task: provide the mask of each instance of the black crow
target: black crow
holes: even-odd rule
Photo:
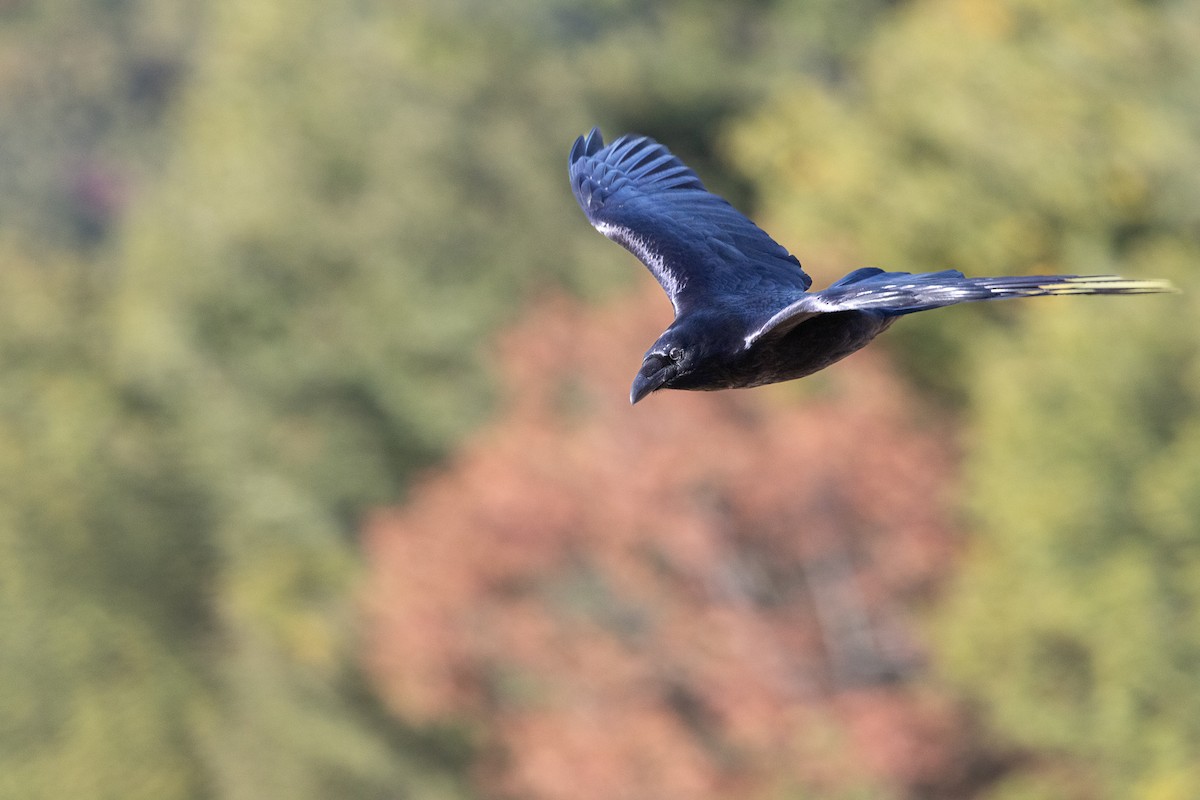
[[[826,367],[860,349],[902,315],[958,303],[1001,298],[1077,294],[1134,294],[1174,291],[1168,281],[1132,280],[1110,275],[1088,276],[1069,275],[968,278],[955,269],[931,273],[888,272],[872,267],[857,269],[822,291],[808,292],[812,281],[795,258],[725,200],[707,191],[695,173],[658,142],[645,136],[625,135],[606,146],[597,128],[575,140],[568,162],[572,190],[593,227],[641,259],[665,290],[676,312],[674,321],[647,352],[631,388],[631,404],[661,388],[707,390],[755,386],[803,377]]]

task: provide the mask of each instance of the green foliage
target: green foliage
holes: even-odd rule
[[[822,248],[833,266],[808,263],[827,280],[866,259],[886,268],[919,271],[957,267],[970,274],[1127,271],[1140,249],[1154,246],[1153,237],[1183,231],[1195,220],[1198,156],[1193,146],[1198,108],[1178,101],[1193,92],[1197,78],[1188,53],[1196,33],[1184,17],[1184,4],[1150,8],[1137,3],[1109,2],[1101,13],[1093,4],[986,3],[962,1],[915,4],[901,9],[864,51],[859,79],[849,91],[832,92],[812,83],[784,93],[730,139],[732,149],[766,193],[766,223],[796,250]],[[961,398],[967,369],[960,356],[983,318],[1021,313],[1009,305],[915,317],[896,327],[895,337],[920,380]],[[1187,280],[1153,265],[1149,272]]]
[[[490,332],[549,284],[588,293],[639,277],[582,224],[563,181],[570,138],[597,121],[587,103],[620,123],[659,118],[658,132],[686,131],[693,150],[711,154],[717,124],[752,102],[756,68],[787,63],[782,12],[770,4],[616,2],[586,9],[566,2],[450,3],[188,2],[184,0],[83,0],[45,5],[19,0],[0,7],[0,175],[4,180],[0,309],[0,497],[0,616],[0,797],[461,797],[468,748],[461,734],[425,736],[384,717],[356,669],[354,528],[369,505],[396,499],[415,470],[431,462],[488,411],[490,382],[482,360]]]
[[[0,353],[6,369],[0,400],[0,485],[4,486],[0,544],[1,630],[0,694],[0,798],[51,798],[102,793],[133,798],[188,797],[199,767],[186,750],[188,708],[197,686],[174,649],[186,646],[187,633],[176,626],[182,620],[202,625],[195,594],[211,572],[212,557],[192,535],[204,518],[204,508],[190,507],[187,483],[159,480],[158,491],[146,495],[140,467],[125,458],[119,399],[98,361],[103,350],[89,288],[70,257],[36,262],[14,248],[6,248],[0,282]],[[156,525],[173,525],[180,537],[178,542],[156,535]],[[143,525],[126,525],[135,512]]]
[[[186,73],[187,59],[198,17],[196,0],[65,0],[53,4],[16,0],[0,4],[0,87],[0,178],[6,190],[0,195],[0,216],[7,230],[20,229],[24,236],[50,247],[92,247],[110,237],[133,181],[160,166],[164,151],[159,132],[163,116]]]
[[[938,633],[946,668],[1016,743],[1059,755],[997,788],[997,797],[1051,796],[1075,774],[1092,796],[1183,797],[1197,795],[1194,675],[1200,643],[1187,624],[1197,610],[1200,459],[1195,311],[1200,116],[1194,3],[827,0],[809,3],[652,0],[354,3],[150,0],[0,3],[0,368],[0,797],[462,797],[470,749],[461,731],[425,735],[388,719],[357,673],[354,530],[367,507],[397,499],[415,472],[439,457],[490,410],[489,335],[549,284],[593,295],[620,281],[646,280],[582,224],[563,180],[566,146],[591,124],[657,134],[745,208],[761,200],[764,223],[826,280],[867,258],[897,270],[956,266],[970,272],[1107,271],[1171,277],[1190,291],[1182,298],[1058,301],[906,319],[891,335],[920,380],[966,402],[973,433],[970,507],[981,536]]]
[[[461,796],[461,754],[421,761],[355,684],[351,528],[369,503],[394,498],[410,472],[437,454],[486,408],[485,376],[469,353],[540,275],[562,275],[572,263],[560,158],[542,163],[537,131],[561,109],[538,99],[535,74],[504,47],[484,58],[483,33],[377,4],[332,11],[318,4],[210,5],[185,94],[153,125],[89,129],[117,170],[134,133],[165,160],[129,170],[131,205],[116,245],[78,257],[52,251],[31,265],[18,244],[6,254],[0,436],[4,438],[6,645],[0,658],[2,796],[236,797]],[[37,150],[34,119],[18,155],[38,154],[30,169],[46,184],[79,143]],[[125,74],[114,64],[115,78],[96,89],[96,104],[116,113]],[[8,238],[58,237],[54,204],[46,204],[45,223]],[[99,53],[122,52],[120,36],[102,27],[88,41]],[[31,11],[19,24],[59,30]],[[52,107],[78,100],[71,84]]]
[[[1200,215],[1200,77],[1194,58],[1200,35],[1194,3],[962,2],[916,3],[899,11],[864,52],[861,82],[852,92],[832,93],[814,84],[784,93],[732,138],[732,147],[768,193],[766,223],[800,241],[819,243],[839,263],[869,255],[884,267],[917,270],[955,266],[969,273],[1109,272],[1172,277],[1188,294],[1171,299],[1062,301],[947,312],[898,324],[902,347],[924,381],[965,399],[970,417],[968,507],[979,535],[936,629],[944,668],[1012,740],[1043,755],[996,787],[994,797],[1192,797],[1200,793],[1200,695],[1194,687],[1200,644],[1194,621],[1200,606],[1200,445],[1200,339],[1196,327]]]
[[[1085,759],[1110,797],[1191,797],[1200,787],[1194,756],[1200,747],[1200,698],[1193,685],[1200,649],[1193,619],[1200,610],[1200,553],[1198,545],[1200,378],[1196,332],[1164,323],[1162,316],[1115,308],[1106,315],[1072,312],[1031,314],[1026,328],[988,341],[992,356],[976,389],[978,444],[971,465],[971,506],[983,536],[959,583],[941,629],[947,668],[988,700],[997,724],[1024,743]],[[1197,313],[1194,296],[1178,302],[1185,318]]]

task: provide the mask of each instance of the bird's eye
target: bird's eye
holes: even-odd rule
[[[681,348],[677,347],[673,347],[669,349],[667,354],[671,361],[678,363],[683,358],[683,352]]]

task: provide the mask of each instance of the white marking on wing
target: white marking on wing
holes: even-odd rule
[[[744,347],[748,349],[759,339],[786,320],[799,324],[803,320],[821,313],[842,311],[844,306],[830,301],[818,295],[805,295],[804,297],[778,311],[762,326],[744,337]]]
[[[606,237],[620,244],[630,251],[647,266],[665,290],[677,313],[679,309],[675,297],[686,287],[686,280],[678,276],[668,268],[662,256],[651,249],[649,242],[628,228],[604,222],[596,222],[593,226]]]

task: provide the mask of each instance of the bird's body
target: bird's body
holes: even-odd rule
[[[747,347],[742,333],[752,315],[734,313],[715,313],[710,311],[689,314],[681,324],[671,325],[663,339],[690,343],[691,353],[686,353],[693,368],[681,372],[668,388],[702,390],[752,387],[804,377],[829,366],[863,347],[889,326],[894,319],[874,312],[847,311],[817,315],[770,342],[770,346]],[[671,347],[660,348],[669,355]]]
[[[640,136],[623,136],[606,147],[597,129],[576,140],[569,158],[572,190],[592,225],[638,257],[662,285],[675,309],[675,320],[646,353],[630,394],[633,403],[659,388],[709,390],[755,386],[803,377],[826,367],[862,348],[901,315],[963,302],[1012,297],[1065,294],[1126,294],[1171,291],[1170,285],[1161,281],[1129,280],[1113,276],[1040,276],[969,278],[954,270],[917,274],[865,268],[854,271],[822,291],[810,292],[811,280],[795,258],[725,200],[708,192],[695,174],[655,140]]]

